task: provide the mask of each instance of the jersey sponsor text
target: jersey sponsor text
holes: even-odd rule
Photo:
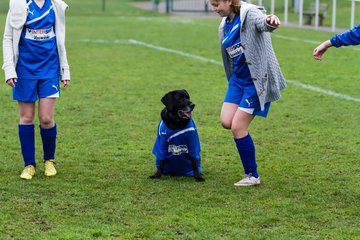
[[[174,155],[180,155],[184,153],[188,153],[188,150],[187,145],[169,145],[168,148],[168,152],[172,153]]]
[[[38,29],[36,30],[27,28],[26,31],[25,38],[28,39],[38,41],[42,41],[50,39],[54,37],[55,37],[55,33],[53,27],[52,27],[48,29]]]
[[[241,43],[238,43],[234,45],[227,48],[226,49],[226,50],[231,58],[234,58],[242,54],[243,52],[243,46],[242,48]]]

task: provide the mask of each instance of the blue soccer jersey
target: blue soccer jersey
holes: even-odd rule
[[[60,67],[57,49],[54,23],[55,25],[55,15],[51,0],[45,0],[43,7],[41,8],[32,0],[27,0],[28,7],[29,9],[26,21],[20,38],[19,47],[19,59],[16,68],[19,78],[26,79],[45,79],[57,77],[60,75]]]
[[[228,16],[224,28],[224,38],[222,42],[223,47],[226,49],[228,55],[231,59],[232,63],[233,72],[229,79],[227,92],[224,99],[224,102],[238,104],[239,108],[243,111],[250,114],[266,117],[269,109],[270,103],[266,103],[265,108],[262,112],[261,110],[260,103],[254,83],[251,77],[250,70],[246,62],[245,54],[244,53],[244,49],[241,44],[241,33],[240,35],[241,22],[240,15],[236,15],[230,23]]]
[[[161,120],[158,126],[158,131],[156,140],[153,149],[153,153],[156,157],[156,165],[158,169],[160,166],[160,160],[166,159],[163,174],[194,176],[191,157],[197,160],[198,169],[201,175],[200,158],[200,143],[196,127],[194,122],[191,118],[189,124],[185,128],[173,130],[167,127],[163,121]]]
[[[252,85],[253,83],[251,77],[250,71],[246,63],[245,54],[244,56],[242,45],[241,47],[240,30],[241,24],[240,15],[236,15],[232,21],[233,22],[229,22],[227,18],[224,30],[225,34],[224,39],[222,43],[228,54],[232,60],[233,64],[233,73],[240,82],[245,85]]]

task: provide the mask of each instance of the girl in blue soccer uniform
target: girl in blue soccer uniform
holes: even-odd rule
[[[337,48],[342,47],[340,46],[359,45],[360,43],[360,25],[357,26],[341,34],[338,34],[334,36],[329,40],[327,40],[322,43],[317,47],[314,49],[313,54],[315,60],[321,60],[323,59],[323,55],[330,47],[334,46]]]
[[[43,151],[45,166],[45,176],[55,176],[57,173],[55,166],[55,156],[57,129],[54,121],[55,101],[59,96],[60,92],[59,79],[63,82],[64,89],[68,87],[70,79],[70,75],[65,46],[65,12],[68,7],[67,4],[60,0],[10,0],[9,10],[6,21],[3,42],[3,56],[4,60],[3,67],[6,83],[13,88],[13,99],[18,101],[20,119],[18,127],[18,131],[23,159],[25,167],[20,176],[22,179],[31,179],[35,174],[36,161],[35,160],[35,136],[34,131],[35,103],[38,99],[38,115],[40,123],[39,127],[43,145]]]
[[[281,90],[285,88],[286,84],[271,44],[270,32],[276,29],[280,24],[279,19],[273,15],[265,15],[263,9],[257,6],[237,0],[210,0],[213,10],[219,14],[223,19],[219,28],[219,36],[224,66],[228,82],[228,88],[221,111],[221,122],[223,127],[232,131],[235,143],[244,168],[245,177],[234,184],[237,187],[258,185],[260,182],[255,155],[255,147],[252,138],[248,132],[248,128],[255,116],[259,116],[266,117],[269,111],[270,103],[279,99]]]

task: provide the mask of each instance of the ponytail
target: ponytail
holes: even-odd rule
[[[240,13],[241,1],[239,0],[232,0],[232,7],[235,14],[239,14]]]

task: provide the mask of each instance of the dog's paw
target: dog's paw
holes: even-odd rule
[[[198,182],[203,182],[206,180],[202,177],[204,176],[199,176],[195,177],[195,180]]]
[[[157,179],[161,178],[161,175],[159,174],[155,174],[150,176],[149,175],[149,179]]]

